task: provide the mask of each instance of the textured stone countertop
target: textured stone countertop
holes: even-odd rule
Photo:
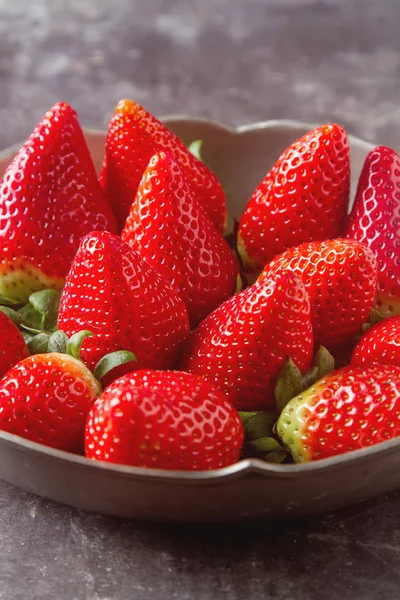
[[[44,111],[60,98],[73,104],[85,125],[105,127],[114,105],[121,97],[133,97],[158,115],[177,113],[210,117],[234,124],[287,116],[314,122],[340,120],[350,131],[374,142],[400,147],[400,3],[396,0],[118,0],[0,0],[0,150],[26,137]],[[304,520],[217,527],[179,527],[141,524],[94,516],[29,495],[0,482],[0,599],[82,600],[141,599],[216,600],[267,600],[397,600],[400,595],[400,492],[332,515]]]

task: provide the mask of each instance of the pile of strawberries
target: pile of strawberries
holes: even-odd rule
[[[377,443],[400,434],[400,224],[400,157],[391,149],[377,146],[366,158],[353,207],[349,216],[350,165],[347,134],[340,125],[324,125],[303,136],[284,152],[253,193],[233,234],[225,238],[227,214],[224,192],[218,180],[197,155],[146,110],[130,100],[120,101],[109,125],[102,171],[98,178],[74,109],[60,102],[46,114],[3,175],[0,194],[0,429],[58,449],[110,462],[166,469],[205,470],[231,465],[242,456],[255,456],[272,462],[316,460]]]

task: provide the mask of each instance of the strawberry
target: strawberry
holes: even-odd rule
[[[95,335],[84,340],[81,352],[82,358],[89,368],[93,367],[103,354],[121,349],[133,351],[138,362],[121,367],[112,375],[117,376],[136,368],[173,368],[179,359],[181,348],[189,332],[188,316],[184,303],[168,283],[141,259],[139,255],[117,236],[106,232],[93,232],[85,237],[81,243],[67,278],[61,299],[57,326],[69,336],[83,329],[92,331]]]
[[[227,300],[205,319],[190,336],[181,364],[181,368],[202,377],[222,390],[238,410],[256,410],[274,406],[274,386],[288,355],[302,372],[310,367],[312,357],[313,343],[310,315],[310,306],[308,296],[300,279],[289,273],[281,273],[270,278],[266,278]]]
[[[55,353],[37,354],[24,359],[11,369],[0,381],[0,429],[61,450],[73,451],[81,444],[87,413],[100,391],[100,384],[82,362],[68,355]]]
[[[86,424],[85,441],[86,457],[116,463],[161,469],[202,470],[216,469],[237,462],[244,437],[241,422],[237,412],[223,394],[208,383],[190,374],[178,372],[143,370],[123,376],[107,387],[91,408]]]
[[[87,233],[95,229],[116,231],[115,220],[103,194],[75,111],[65,103],[58,103],[46,114],[5,172],[0,188],[0,297],[24,303],[31,293],[44,288],[61,289],[80,240]]]
[[[121,236],[128,245],[139,253],[141,257],[159,273],[166,278],[180,295],[186,304],[192,329],[220,304],[234,293],[238,278],[238,267],[231,250],[197,200],[196,195],[182,168],[168,153],[160,152],[152,157],[139,186],[137,194]]]
[[[23,359],[28,356],[29,352],[23,337],[18,328],[7,315],[0,311],[0,333],[1,337],[0,344],[0,377],[2,377],[10,368]]]
[[[301,277],[310,297],[312,319],[315,343],[325,346],[332,351],[340,345],[351,342],[368,318],[374,301],[376,286],[376,261],[372,251],[367,247],[357,242],[344,239],[306,243],[286,251],[271,261],[264,269],[261,278],[269,278],[273,275],[288,270]]]
[[[400,313],[400,262],[398,256],[400,248],[400,157],[395,151],[380,145],[370,152],[365,161],[360,177],[353,207],[348,222],[347,237],[361,242],[370,247],[375,254],[378,265],[378,285],[375,305],[378,311],[387,317]]]
[[[105,159],[100,178],[101,184],[115,212],[121,230],[129,212],[142,176],[152,156],[159,151],[169,152],[183,167],[199,201],[221,233],[224,232],[227,216],[224,192],[215,175],[185,147],[178,137],[171,132],[158,120],[137,103],[126,99],[120,101],[111,120],[107,134]]]
[[[351,364],[354,366],[361,366],[373,363],[400,365],[400,315],[389,318],[386,318],[369,329],[362,337],[356,346],[352,355]]]
[[[325,377],[307,390],[290,401],[283,410],[277,424],[277,431],[283,443],[290,451],[295,462],[306,462],[330,457],[385,441],[400,435],[400,366],[371,365],[359,367],[347,367],[338,370]]]
[[[80,356],[81,344],[85,338],[94,334],[89,331],[80,331],[69,339],[64,332],[57,331],[50,335],[42,333],[31,340],[33,356],[25,358],[9,370],[0,381],[0,429],[58,449],[74,452],[82,449],[84,428],[88,411],[101,390],[100,379],[107,375],[110,369],[136,359],[132,352],[122,351],[107,354],[101,358],[94,370],[94,375],[83,363]],[[45,353],[37,352],[37,348],[45,348]]]
[[[346,132],[340,125],[328,124],[317,128],[302,137],[285,150],[252,195],[240,220],[238,232],[238,249],[246,271],[260,272],[269,261],[287,249],[307,242],[338,237],[344,234],[345,222],[349,200],[350,178],[349,146]]]

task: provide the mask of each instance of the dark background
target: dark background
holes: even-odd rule
[[[62,98],[79,110],[83,124],[105,128],[114,106],[121,97],[132,97],[159,115],[178,113],[211,117],[233,124],[284,117],[316,122],[339,120],[351,132],[374,142],[400,147],[400,2],[394,0],[72,0],[0,0],[0,150],[25,138],[48,107]],[[206,527],[177,527],[131,523],[90,515],[38,499],[0,482],[0,599],[103,600],[123,599],[234,600],[398,600],[400,593],[400,492],[329,516],[297,521]]]

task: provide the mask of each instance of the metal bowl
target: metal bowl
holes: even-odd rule
[[[149,520],[185,522],[231,521],[251,518],[309,514],[328,511],[367,499],[400,486],[400,438],[340,456],[304,465],[269,465],[256,459],[245,460],[224,469],[198,473],[165,471],[114,465],[91,461],[83,457],[55,450],[0,431],[0,478],[35,494],[86,510],[115,516]],[[290,121],[271,121],[233,129],[221,124],[205,120],[174,116],[163,120],[186,144],[198,138],[203,140],[202,154],[205,161],[218,176],[226,191],[231,219],[240,215],[251,193],[280,154],[289,144],[314,126]],[[369,143],[350,136],[353,192],[366,154],[373,148]],[[103,158],[105,133],[87,130],[86,136],[96,167],[100,168]],[[0,177],[12,158],[15,148],[0,155]]]

